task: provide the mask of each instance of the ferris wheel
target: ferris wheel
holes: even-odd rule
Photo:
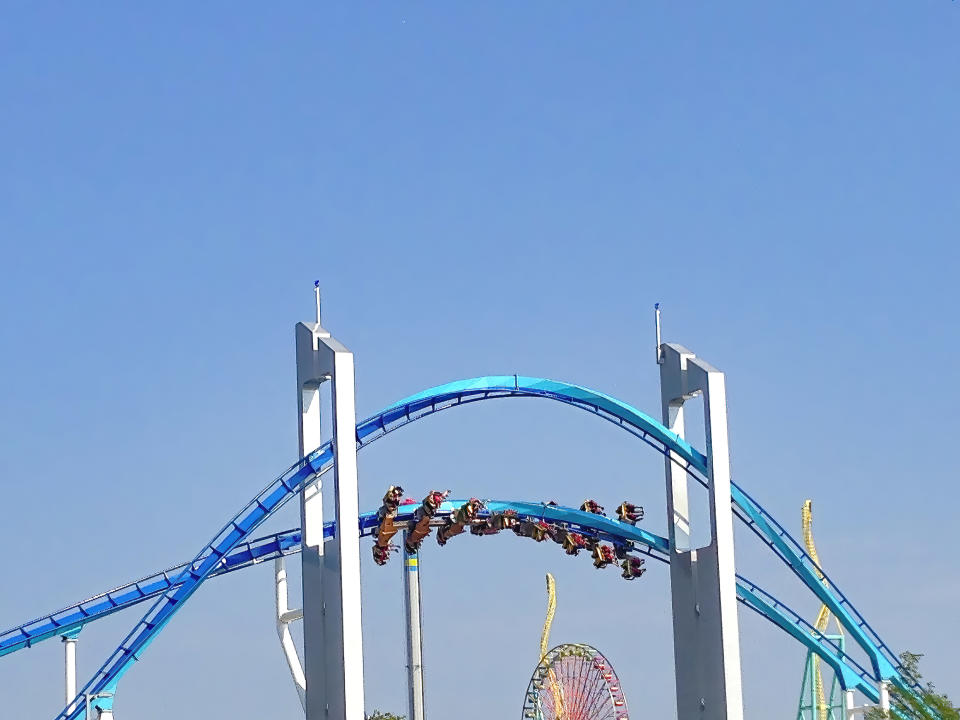
[[[522,717],[526,720],[628,720],[629,716],[626,701],[617,676],[611,664],[597,649],[585,644],[564,644],[554,648],[547,653],[534,671],[527,688]]]
[[[540,660],[528,684],[523,705],[523,720],[630,720],[626,700],[616,673],[611,663],[594,647],[581,643],[559,645],[548,651],[549,635],[556,608],[556,590],[553,576],[546,574],[548,597],[547,613],[541,637]]]

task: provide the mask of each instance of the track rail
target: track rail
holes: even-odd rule
[[[151,599],[172,588],[177,575],[187,569],[189,562],[154,573],[22,625],[0,634],[0,655],[26,648],[48,639],[79,630],[86,625]],[[879,697],[868,671],[843,652],[840,647],[790,608],[747,578],[737,575],[738,601],[787,632],[818,654],[843,678],[845,689],[858,689],[876,702]],[[515,511],[519,520],[544,520],[596,539],[622,546],[628,543],[630,552],[643,554],[665,563],[670,563],[666,539],[612,519],[574,509],[526,502],[487,501],[488,510],[482,512],[479,517],[488,517],[492,512]],[[301,534],[298,528],[254,539],[237,547],[210,576],[217,577],[300,551]],[[373,536],[378,520],[376,512],[367,512],[358,517],[361,536]],[[439,526],[465,501],[453,500],[442,505],[432,525]],[[395,522],[402,529],[413,522],[413,509],[399,512]],[[335,532],[335,522],[327,522],[324,529],[324,538],[332,538]]]

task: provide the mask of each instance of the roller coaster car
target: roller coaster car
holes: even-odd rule
[[[379,523],[374,534],[375,542],[373,553],[375,562],[379,565],[384,565],[389,558],[390,542],[398,531],[394,521],[404,490],[399,486],[391,486],[383,498],[383,503],[378,512]]]
[[[570,531],[565,527],[557,525],[552,525],[551,530],[548,537],[558,544],[563,546]]]
[[[403,497],[403,488],[400,486],[391,486],[383,497],[382,505],[378,512],[378,517],[382,518],[395,515]]]
[[[584,535],[582,536],[585,549],[591,552],[595,551],[600,542],[598,537],[590,535]]]
[[[544,523],[546,527],[545,530],[545,539],[549,539],[559,544],[563,543],[563,537],[567,531],[566,529],[558,525],[551,523]]]
[[[578,533],[571,532],[567,531],[562,540],[562,546],[567,555],[575,556],[579,554],[580,550],[586,548],[586,543],[584,537]]]
[[[616,562],[614,550],[610,545],[597,545],[592,552],[594,567],[599,569],[604,568]]]
[[[596,500],[588,499],[583,502],[580,508],[581,511],[587,512],[595,514],[604,515],[604,508],[595,501]]]
[[[492,514],[489,518],[471,525],[471,533],[478,536],[489,535],[495,534],[504,529],[513,529],[519,522],[516,516],[516,512],[512,510],[508,510],[504,512]]]
[[[470,533],[477,536],[483,536],[496,534],[500,531],[491,523],[491,519],[488,519],[470,526]]]
[[[644,508],[625,501],[617,508],[616,514],[620,520],[631,524],[635,524],[644,518]]]
[[[382,566],[386,564],[389,558],[390,553],[398,550],[398,547],[392,545],[382,546],[375,544],[372,549],[373,551],[373,559],[377,565]]]
[[[415,514],[415,523],[412,529],[408,532],[405,544],[405,549],[408,554],[416,554],[425,538],[430,534],[430,522],[450,492],[449,490],[444,492],[433,491],[427,495]]]
[[[513,530],[518,536],[529,537],[538,542],[542,542],[552,535],[552,529],[550,525],[542,520],[536,521],[529,520],[521,522],[513,527]]]
[[[423,514],[430,518],[434,517],[440,506],[450,494],[450,490],[441,492],[439,491],[431,491],[422,502],[418,515]]]
[[[430,517],[418,510],[416,523],[407,533],[405,545],[405,549],[407,553],[412,555],[417,553],[423,541],[430,533]]]
[[[472,498],[455,512],[454,519],[459,523],[468,524],[473,522],[477,519],[479,512],[485,508],[484,502],[476,498]]]
[[[645,571],[644,565],[645,563],[644,559],[631,556],[629,556],[622,562],[621,566],[623,570],[622,577],[627,580],[632,580],[641,577]]]
[[[398,531],[395,521],[395,513],[384,516],[381,520],[375,532],[376,544],[382,547],[387,547],[394,536]]]
[[[429,518],[424,516],[408,533],[404,545],[407,554],[413,555],[417,553],[423,541],[430,533]]]
[[[462,533],[466,525],[473,523],[477,518],[478,514],[484,507],[484,502],[472,497],[469,501],[456,510],[454,514],[449,518],[446,523],[437,533],[437,540],[439,545],[442,546],[452,537]]]

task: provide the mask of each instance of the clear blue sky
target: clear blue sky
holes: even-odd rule
[[[957,695],[956,471],[960,196],[960,11],[953,1],[869,1],[820,6],[756,1],[702,5],[650,2],[172,4],[158,10],[114,2],[93,7],[9,2],[0,16],[0,438],[1,627],[192,556],[221,524],[296,455],[293,324],[312,315],[311,282],[322,279],[326,324],[356,353],[358,414],[364,416],[411,392],[451,379],[500,372],[550,376],[596,387],[657,413],[651,305],[665,304],[665,339],[684,343],[728,373],[733,475],[794,530],[804,498],[814,498],[820,555],[842,586],[894,647],[924,652],[927,675]],[[593,642],[614,660],[631,704],[656,718],[674,713],[666,573],[659,567],[631,585],[545,547],[508,538],[465,538],[424,554],[428,710],[433,718],[515,718],[536,657],[546,570],[556,573],[561,597],[554,640]],[[361,503],[372,508],[387,485],[399,482],[417,496],[436,486],[467,495],[580,502],[589,494],[609,506],[626,497],[647,506],[650,530],[664,530],[662,461],[640,443],[588,416],[544,403],[502,403],[456,411],[395,434],[361,456]],[[270,569],[259,569],[206,585],[120,685],[117,718],[300,716],[273,629]],[[368,707],[404,709],[399,567],[376,568],[364,558]],[[741,616],[747,717],[788,717],[796,706],[803,654],[759,619]],[[61,706],[61,647],[54,641],[0,661],[0,699],[10,717],[51,717]],[[748,535],[737,534],[740,565],[813,617],[818,608]],[[139,616],[127,615],[83,631],[80,667],[85,680]],[[291,507],[271,527],[294,525]]]

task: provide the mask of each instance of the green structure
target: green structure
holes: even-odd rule
[[[819,657],[814,653],[808,652],[804,667],[804,671],[796,720],[844,720],[844,701],[842,689],[836,676],[830,671],[831,678],[828,693],[823,682],[823,674]],[[830,635],[826,637],[838,644],[841,651],[845,651],[843,635]]]
[[[844,720],[844,697],[837,677],[830,670],[831,676],[829,694],[824,687],[822,666],[819,656],[809,650],[806,659],[796,720]],[[807,551],[816,566],[817,575],[824,584],[828,586],[826,578],[820,570],[820,561],[812,533],[812,501],[807,499],[802,507],[801,516],[804,540]],[[842,655],[845,649],[845,643],[842,628],[826,606],[822,605],[814,624],[817,631],[825,634],[832,618],[838,634],[826,636],[838,646]]]

